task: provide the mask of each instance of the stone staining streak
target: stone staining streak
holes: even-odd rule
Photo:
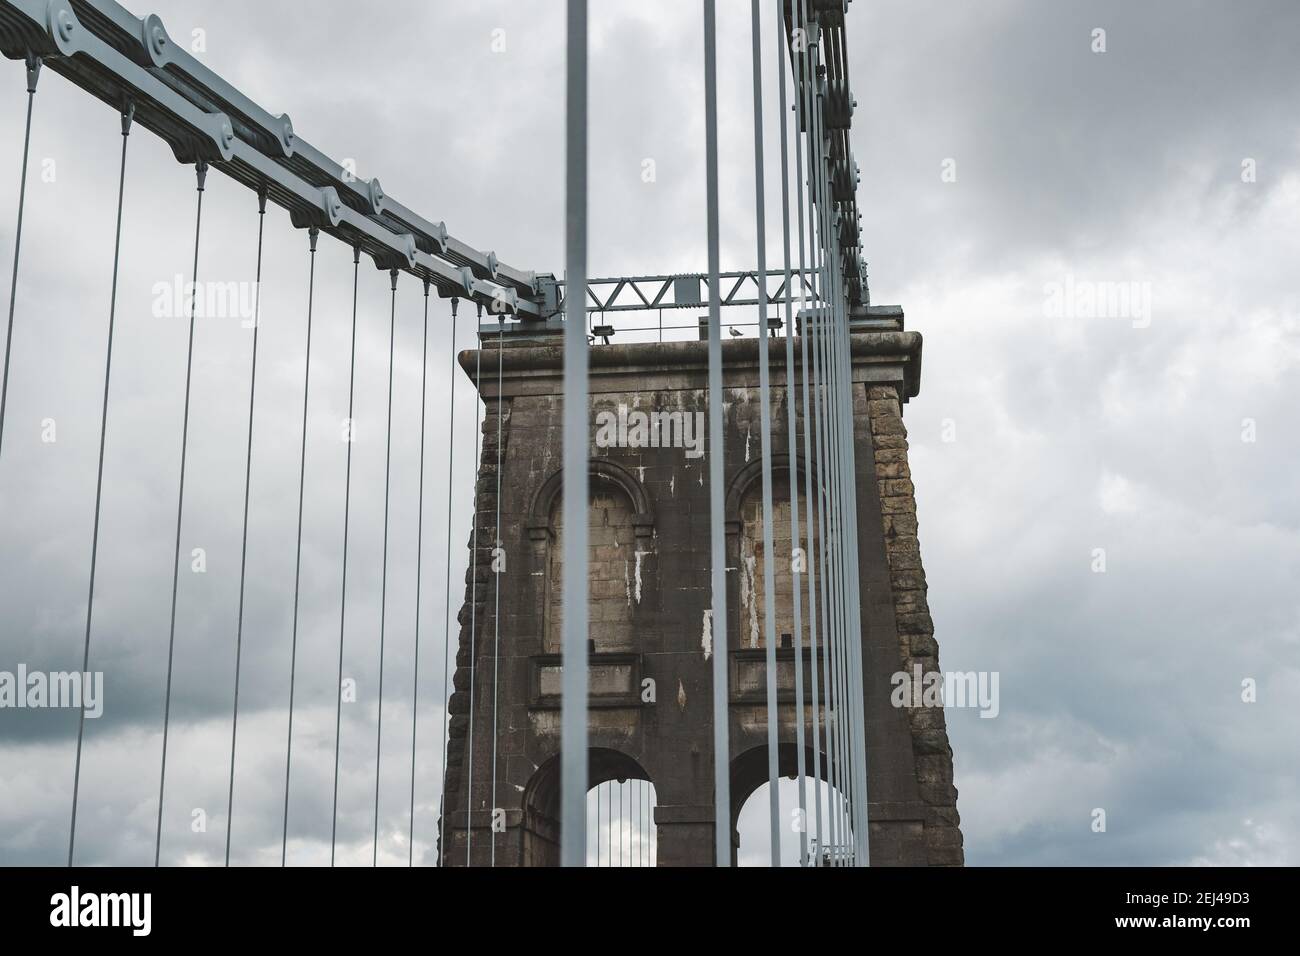
[[[704,609],[703,616],[703,624],[701,642],[704,660],[708,661],[711,655],[713,643],[712,624],[712,608]]]
[[[752,542],[745,538],[741,545],[745,550],[742,554],[741,605],[748,609],[749,638],[748,647],[755,648],[760,647],[759,602],[755,585],[755,570],[758,559],[752,550]]]
[[[741,581],[741,612],[749,627],[749,647],[763,647],[764,642],[759,622],[765,615],[764,593],[759,584],[763,579],[765,559],[763,552],[763,514],[760,483],[753,483],[741,500],[740,550],[743,574]],[[775,592],[778,597],[774,611],[778,646],[792,646],[794,627],[792,602],[785,597],[790,594],[794,583],[790,559],[794,549],[790,537],[789,481],[785,474],[775,473],[773,479],[774,515],[772,525],[773,531]],[[808,621],[803,620],[802,644],[806,647],[811,638]],[[804,494],[800,493],[800,508],[805,506]]]
[[[652,552],[648,551],[638,550],[635,553],[635,572],[634,579],[635,585],[634,598],[637,604],[640,604],[642,597],[642,575],[643,559]]]

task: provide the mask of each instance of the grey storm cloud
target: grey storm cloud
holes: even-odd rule
[[[1292,3],[857,0],[849,14],[859,198],[875,302],[900,302],[926,342],[921,394],[906,409],[930,597],[944,669],[999,671],[1002,707],[994,720],[963,709],[948,715],[970,864],[1300,863],[1300,587],[1299,428],[1300,94],[1300,9]],[[209,64],[311,141],[459,237],[521,268],[559,272],[563,261],[563,16],[560,2],[401,3],[361,31],[349,5],[177,0],[162,15],[180,41],[201,29]],[[47,71],[37,95],[0,489],[0,668],[75,669],[81,659],[120,139],[114,112]],[[78,862],[151,862],[157,794],[186,336],[185,315],[157,315],[161,291],[191,274],[195,175],[139,128],[130,141],[91,669],[106,672],[106,712],[86,729]],[[419,692],[415,861],[432,859],[438,807],[444,632],[460,603],[473,476],[473,385],[453,372],[448,303],[431,300],[420,673],[413,675],[422,295],[409,279],[398,288],[379,860],[405,863],[413,693]],[[251,332],[232,319],[199,319],[196,337],[163,862],[220,863],[224,844]],[[705,262],[702,46],[698,3],[592,3],[591,274],[699,271]],[[280,861],[308,265],[307,239],[273,208],[266,220],[234,825],[234,863]],[[291,862],[328,860],[340,600],[352,268],[350,251],[323,236],[316,262],[289,848]],[[389,286],[387,275],[363,261],[359,273],[358,346],[344,673],[370,689],[378,680]],[[0,718],[0,863],[59,863],[66,852],[76,712],[6,710]],[[724,268],[752,268],[755,258],[748,4],[723,0],[719,14]],[[200,279],[252,281],[258,212],[249,191],[212,173],[204,203]],[[370,861],[376,709],[363,703],[344,711],[339,809],[341,859]],[[0,262],[12,257],[25,94],[20,63],[0,71]],[[1067,283],[1134,283],[1150,292],[1150,322],[1049,314],[1049,289]],[[779,247],[775,72],[765,82],[769,263]],[[763,860],[762,798],[742,814],[742,858]],[[457,412],[449,530],[446,525],[452,381]],[[463,307],[456,348],[471,347],[473,318]],[[191,549],[203,548],[208,572],[189,573]],[[41,442],[43,420],[56,421],[58,441]],[[1241,701],[1245,679],[1257,682],[1258,702]],[[1107,832],[1092,832],[1094,810],[1106,810]],[[1093,30],[1105,29],[1106,53],[1093,53]]]

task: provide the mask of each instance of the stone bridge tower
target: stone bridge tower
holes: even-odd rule
[[[712,652],[729,655],[732,828],[746,798],[767,781],[765,671],[761,601],[762,557],[757,340],[724,340],[726,506],[728,606],[724,649],[703,623],[710,600],[709,494],[706,447],[607,447],[597,440],[598,422],[629,421],[632,411],[683,412],[682,423],[707,420],[707,342],[595,346],[591,351],[590,643],[590,786],[610,780],[648,780],[654,785],[658,865],[713,864]],[[558,864],[562,514],[562,339],[550,325],[525,323],[506,332],[502,350],[485,330],[481,354],[462,352],[459,362],[470,376],[481,359],[480,392],[486,407],[476,493],[478,532],[466,588],[452,696],[445,807],[444,865],[465,865],[467,838],[474,865],[528,866]],[[949,745],[942,709],[892,707],[890,674],[939,667],[919,549],[902,405],[918,392],[922,338],[903,329],[901,308],[873,307],[854,320],[851,336],[860,578],[869,794],[870,848],[872,865],[960,865],[964,859]],[[777,605],[780,772],[793,777],[796,768],[793,652],[788,561],[778,562]],[[784,340],[773,339],[772,371],[775,551],[790,553]],[[497,411],[502,418],[500,523],[497,530]],[[493,675],[496,681],[497,781],[492,793]],[[493,559],[505,560],[497,622]],[[806,677],[806,740],[812,745],[810,680]]]

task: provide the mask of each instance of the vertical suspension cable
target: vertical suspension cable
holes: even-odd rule
[[[830,243],[831,250],[830,263],[834,296],[832,300],[833,334],[829,342],[835,408],[836,466],[840,476],[838,495],[838,515],[841,531],[841,545],[838,554],[842,610],[841,687],[848,708],[844,712],[846,736],[849,742],[846,777],[851,797],[847,808],[853,825],[853,865],[865,865],[866,811],[865,749],[860,654],[860,599],[857,594],[856,484],[853,472],[853,434],[851,368],[848,352],[848,317],[839,241],[839,225],[827,170],[824,181],[827,192],[827,215],[831,218]]]
[[[7,403],[7,392],[16,301],[16,293],[20,255],[30,141],[35,93],[42,63],[41,58],[29,53],[26,59],[27,91],[28,95],[27,104],[19,199],[16,226],[10,300],[7,327],[3,375],[0,381],[0,450],[2,446]]]
[[[426,278],[423,283],[424,293],[421,393],[419,471],[417,519],[416,591],[415,602],[414,658],[412,672],[412,736],[411,759],[410,810],[408,832],[408,867],[413,866],[415,794],[418,716],[419,660],[420,639],[422,575],[423,511],[425,475],[425,443],[426,431],[428,344],[428,318],[430,283]]]
[[[821,383],[817,390],[820,469],[826,477],[822,488],[824,524],[823,582],[828,642],[826,658],[828,691],[831,702],[830,752],[833,786],[830,808],[832,815],[832,865],[842,865],[841,851],[846,832],[844,812],[845,788],[844,780],[845,744],[839,661],[842,640],[838,585],[838,565],[836,549],[841,546],[836,493],[838,483],[830,467],[834,452],[831,443],[834,437],[829,414],[828,370],[826,347],[833,297],[830,269],[830,234],[822,118],[822,85],[816,60],[812,58],[810,76],[813,83],[809,129],[810,152],[809,163],[812,201],[815,205],[820,266],[821,305],[818,310],[816,348],[814,355],[815,374]],[[821,29],[817,44],[810,44],[810,51],[820,51]]]
[[[841,381],[837,346],[841,317],[838,306],[840,278],[833,253],[828,259],[832,278],[831,285],[830,320],[826,346],[828,431],[831,436],[831,455],[829,463],[833,477],[834,509],[837,547],[834,554],[837,620],[840,640],[837,647],[838,691],[842,704],[838,712],[841,719],[844,761],[842,765],[844,826],[843,862],[846,866],[853,862],[850,852],[854,809],[858,803],[853,770],[857,745],[848,672],[849,645],[850,641],[846,554],[850,549],[850,537],[845,518],[846,487],[843,472],[843,444]],[[827,214],[831,221],[832,244],[838,227],[827,174]]]
[[[815,529],[814,547],[821,571],[820,580],[815,573],[809,577],[815,591],[809,602],[813,610],[821,612],[821,693],[824,698],[821,731],[824,738],[824,774],[818,776],[818,811],[822,809],[821,784],[825,782],[826,826],[824,847],[834,845],[833,818],[830,813],[833,785],[833,704],[829,679],[830,617],[827,606],[827,575],[826,560],[828,531],[825,510],[825,478],[822,462],[820,402],[821,397],[819,351],[821,305],[825,292],[820,260],[820,231],[816,226],[816,205],[813,114],[816,103],[813,37],[816,29],[806,0],[802,0],[803,43],[801,104],[803,129],[801,158],[806,151],[806,169],[800,169],[800,188],[806,187],[806,205],[801,209],[800,230],[806,216],[812,306],[806,319],[805,381],[811,380],[811,393],[805,392],[805,448],[811,448],[811,461],[816,473],[812,485],[815,491],[808,504],[810,523]]]
[[[853,772],[857,759],[860,718],[851,690],[847,662],[853,650],[849,625],[857,609],[850,596],[846,556],[856,548],[856,528],[848,522],[848,504],[856,492],[854,478],[843,470],[845,435],[842,412],[841,377],[835,346],[843,320],[841,276],[835,267],[835,203],[830,184],[823,110],[820,103],[814,113],[817,159],[809,165],[815,175],[821,244],[823,282],[825,291],[819,345],[824,378],[821,390],[826,445],[824,451],[828,482],[826,489],[831,547],[826,571],[830,586],[828,611],[834,640],[830,648],[831,678],[835,701],[835,729],[838,758],[835,764],[835,810],[839,832],[834,865],[855,865],[851,841],[857,839],[858,826],[850,826],[850,817],[861,803],[856,797],[856,778]],[[817,96],[822,96],[822,83],[818,82]]]
[[[342,560],[341,602],[337,680],[335,685],[336,705],[336,728],[333,785],[330,865],[334,867],[336,852],[338,787],[340,759],[342,684],[346,614],[347,557],[348,553],[350,516],[350,500],[352,447],[355,439],[354,407],[357,311],[359,276],[360,246],[354,246],[354,276],[352,306],[352,328],[351,337],[347,442],[345,484],[345,499]]]
[[[709,453],[711,570],[711,611],[713,639],[713,700],[715,815],[715,865],[723,868],[732,865],[730,789],[727,609],[724,519],[724,447],[722,410],[722,371],[719,260],[719,227],[716,46],[716,0],[704,0],[705,111],[706,121],[706,187],[709,296],[708,378],[709,398]]]
[[[504,314],[498,313],[498,339],[497,346],[498,358],[496,400],[497,408],[497,453],[495,498],[496,506],[494,530],[495,546],[499,553],[504,554],[501,533],[502,440],[503,434],[503,380]],[[503,571],[495,568],[495,554],[493,563],[494,577],[494,635],[492,683],[493,691],[492,717],[493,723],[491,779],[491,808],[494,813],[497,805],[498,709],[498,683],[500,628],[500,578]],[[495,840],[496,830],[494,825],[490,832],[490,867],[495,867]]]
[[[839,836],[836,797],[838,735],[836,722],[838,707],[832,677],[832,663],[835,642],[834,617],[830,604],[832,572],[829,565],[831,526],[828,504],[827,483],[829,479],[825,466],[825,433],[822,409],[823,403],[821,375],[821,344],[825,286],[818,278],[818,304],[810,318],[810,347],[812,354],[813,405],[816,472],[818,545],[822,571],[819,595],[823,611],[822,686],[825,697],[825,718],[828,837],[833,865]]]
[[[843,688],[843,619],[841,565],[843,542],[838,478],[834,469],[838,447],[836,427],[837,421],[832,415],[833,373],[829,360],[829,340],[833,332],[835,294],[831,242],[833,223],[824,145],[822,83],[819,78],[817,92],[819,100],[812,116],[817,147],[816,174],[824,292],[820,322],[820,356],[823,380],[821,389],[824,437],[824,465],[828,479],[826,488],[831,546],[828,551],[827,577],[832,640],[830,659],[830,677],[834,694],[835,744],[838,758],[835,762],[836,809],[839,838],[834,853],[835,866],[844,866],[844,848],[847,844],[847,805],[850,797],[846,774],[849,750]]]
[[[816,272],[814,268],[805,274],[805,218],[810,209],[804,200],[804,178],[803,157],[807,142],[806,126],[808,82],[805,67],[808,56],[807,42],[808,26],[806,10],[807,0],[799,0],[797,27],[801,41],[795,58],[796,115],[797,147],[795,151],[800,275],[809,279],[801,284],[800,300],[804,326],[800,331],[800,347],[803,417],[803,440],[807,490],[805,497],[808,533],[808,566],[807,589],[809,616],[812,689],[812,725],[814,740],[813,795],[816,839],[819,857],[824,846],[822,797],[822,761],[821,692],[818,667],[817,564],[819,529],[815,521],[815,512],[820,496],[820,484],[812,484],[813,458],[811,440],[813,413],[810,407],[809,380],[809,356],[811,336],[811,316],[807,310],[805,290],[815,291]]]
[[[816,522],[822,571],[819,594],[823,617],[822,687],[825,697],[827,829],[830,850],[829,863],[835,865],[839,835],[836,782],[838,773],[836,724],[838,707],[831,678],[831,665],[835,640],[834,618],[829,600],[831,573],[829,565],[831,526],[827,485],[829,478],[825,465],[825,425],[822,411],[824,400],[821,358],[826,295],[823,248],[824,230],[818,220],[820,180],[816,173],[818,141],[815,46],[811,41],[813,25],[805,20],[805,26],[809,29],[807,48],[808,58],[806,132],[808,155],[808,196],[809,238],[817,304],[809,318],[809,345],[812,356],[812,390],[813,428],[816,462]]]
[[[474,759],[474,706],[476,689],[477,627],[477,580],[479,540],[478,507],[478,483],[481,466],[480,442],[482,434],[478,408],[481,397],[481,369],[482,341],[481,330],[482,304],[478,302],[476,315],[475,386],[476,393],[474,406],[475,434],[473,513],[470,549],[470,574],[471,580],[469,670],[469,699],[467,741],[468,769],[466,777],[466,867],[471,866],[471,856],[473,821],[472,791]]]
[[[301,441],[294,586],[292,622],[289,703],[287,735],[281,866],[286,864],[292,740],[296,681],[296,656],[298,629],[301,568],[303,511],[305,482],[305,462],[310,371],[311,340],[314,285],[314,269],[319,230],[313,225],[309,230],[309,279]]]
[[[857,744],[853,751],[854,787],[858,797],[854,804],[855,816],[855,866],[869,866],[867,753],[865,719],[865,695],[860,616],[861,599],[856,533],[852,536],[854,547],[846,550],[846,587],[848,610],[848,643],[849,691],[853,704],[851,713]],[[841,315],[839,338],[839,355],[841,390],[841,427],[846,437],[842,452],[845,489],[850,489],[845,498],[845,523],[856,532],[857,522],[855,463],[852,364],[850,327],[843,275],[838,285]],[[834,239],[837,269],[841,266],[837,233]]]
[[[829,155],[819,146],[818,164],[819,186],[823,200],[822,217],[825,228],[825,266],[830,295],[827,300],[827,327],[823,355],[826,371],[826,404],[828,445],[828,466],[834,479],[830,488],[836,545],[832,555],[834,601],[837,641],[833,662],[837,699],[840,703],[836,710],[842,757],[839,768],[841,828],[843,843],[840,856],[842,866],[854,861],[847,856],[850,821],[860,804],[856,799],[856,778],[854,772],[857,749],[854,714],[847,672],[850,638],[846,559],[850,537],[845,519],[846,483],[843,468],[842,380],[835,347],[844,318],[841,308],[842,290],[838,268],[838,222],[829,177]],[[824,120],[824,110],[819,108],[816,118],[819,123]],[[825,136],[819,132],[818,143],[824,143]]]
[[[843,389],[843,425],[847,438],[844,449],[846,484],[852,491],[846,501],[846,522],[854,531],[854,546],[847,554],[847,583],[850,608],[850,674],[858,745],[855,749],[855,787],[858,792],[855,858],[857,866],[869,866],[869,806],[867,771],[868,759],[865,711],[866,696],[861,627],[861,588],[857,542],[857,500],[854,395],[851,330],[846,281],[840,281],[841,309],[844,318],[841,327],[841,358]],[[845,86],[849,86],[848,65],[845,31],[840,27],[840,60]],[[842,258],[837,250],[837,261],[843,270]],[[835,241],[839,250],[838,235]]]
[[[440,797],[438,866],[444,866],[447,855],[445,820],[447,804],[446,797],[447,759],[449,728],[450,646],[451,642],[450,621],[450,606],[452,527],[452,506],[454,483],[455,450],[456,346],[456,327],[459,297],[452,297],[451,304],[449,398],[449,431],[448,440],[449,452],[447,477],[447,531],[445,561],[444,636],[442,711],[443,715],[441,764],[442,790]]]
[[[861,744],[856,750],[858,784],[861,796],[858,802],[859,822],[857,833],[857,857],[860,865],[869,865],[869,836],[868,763],[865,722],[865,672],[863,661],[860,612],[855,611],[851,619],[851,631],[853,638],[850,644],[855,660],[853,672],[856,703],[854,714],[858,721]],[[846,317],[843,327],[842,361],[846,385],[845,424],[850,440],[846,447],[846,474],[853,480],[856,454],[853,439],[854,426],[851,342],[849,323]],[[849,583],[851,604],[855,609],[861,606],[861,587],[857,571],[857,550],[850,554],[851,577]],[[839,31],[839,59],[845,87],[851,88],[846,32],[842,27]],[[848,516],[853,528],[857,528],[857,503],[855,494],[848,499]],[[869,289],[864,289],[869,304]],[[838,235],[835,245],[838,251]],[[843,296],[843,283],[840,287]]]
[[[566,213],[565,232],[566,278],[563,390],[563,471],[562,508],[564,513],[562,595],[561,810],[561,866],[580,867],[586,864],[584,812],[588,783],[588,544],[589,360],[585,308],[587,277],[587,184],[588,0],[568,0],[566,34]]]
[[[831,455],[829,463],[832,472],[837,546],[834,555],[837,620],[840,638],[835,661],[837,668],[837,691],[842,704],[838,711],[841,721],[844,760],[842,766],[844,829],[843,866],[855,862],[850,855],[850,836],[854,836],[853,818],[858,804],[854,769],[856,762],[857,740],[848,667],[850,650],[847,555],[850,549],[850,536],[846,521],[845,500],[848,496],[843,469],[842,381],[838,345],[842,315],[839,308],[840,294],[840,276],[835,262],[834,237],[838,229],[830,190],[828,173],[825,180],[832,252],[828,259],[831,276],[830,322],[826,345],[828,431],[831,436]]]
[[[113,266],[104,378],[94,512],[82,671],[83,676],[89,672],[89,657],[102,496],[102,484],[115,320],[116,297],[120,258],[127,144],[134,113],[134,104],[128,102],[121,117],[122,141]],[[73,866],[81,761],[85,723],[85,706],[83,698],[79,715],[69,840],[68,867]]]
[[[249,505],[251,484],[251,468],[255,399],[258,335],[260,324],[260,289],[264,227],[268,190],[263,184],[258,193],[259,214],[255,285],[255,304],[251,353],[249,408],[242,527],[242,533],[233,702],[230,769],[228,791],[227,819],[224,866],[229,866],[233,820],[233,803],[242,647],[242,634],[244,617]]]
[[[164,714],[164,722],[155,846],[155,867],[159,866],[164,802],[167,751],[169,734],[171,693],[174,657],[175,624],[179,575],[179,556],[182,525],[188,440],[189,409],[190,405],[195,314],[198,295],[197,280],[202,204],[207,168],[206,161],[196,163],[197,194],[192,287],[194,291],[190,306],[180,467],[173,572]]]
[[[846,585],[850,610],[849,621],[849,662],[850,691],[857,744],[854,750],[855,824],[855,866],[868,866],[868,830],[867,747],[865,717],[865,695],[860,613],[861,602],[856,535],[854,545],[846,555]],[[853,492],[847,496],[845,520],[848,526],[856,531],[857,524],[854,438],[853,391],[850,331],[847,312],[841,335],[841,360],[844,397],[842,415],[845,420],[844,429],[848,437],[844,448],[846,484]]]
[[[828,466],[830,452],[826,415],[825,362],[825,339],[828,309],[829,283],[825,270],[825,228],[821,217],[823,201],[816,157],[810,153],[809,171],[812,182],[812,197],[817,209],[818,229],[819,288],[821,293],[815,321],[815,334],[813,347],[818,444],[821,501],[822,553],[822,592],[827,640],[823,662],[823,674],[827,693],[828,753],[831,786],[828,791],[828,807],[831,817],[831,866],[838,866],[843,829],[840,813],[840,775],[843,759],[843,738],[841,726],[841,702],[838,696],[836,657],[839,639],[835,600],[835,574],[834,551],[836,536],[833,503],[832,475]],[[816,115],[817,100],[813,98],[814,108],[810,122],[810,136],[814,145],[820,140]]]
[[[824,674],[828,691],[829,751],[832,788],[829,795],[832,818],[832,866],[839,866],[844,833],[842,813],[842,770],[844,758],[844,742],[842,724],[842,701],[839,695],[838,673],[839,619],[837,612],[835,547],[839,544],[835,516],[834,475],[830,468],[831,453],[825,378],[826,374],[825,343],[828,311],[829,283],[825,274],[825,249],[818,248],[823,273],[821,282],[822,296],[817,315],[814,366],[818,384],[816,398],[818,412],[819,468],[822,474],[823,576],[823,595],[828,642],[824,659]],[[819,243],[825,240],[825,228],[818,228]],[[822,200],[818,198],[818,213],[820,218]],[[820,181],[817,177],[818,193],[820,197]]]
[[[845,865],[849,834],[848,815],[852,797],[849,774],[852,749],[848,718],[848,704],[844,678],[844,648],[846,640],[844,621],[843,561],[844,538],[841,484],[838,468],[839,446],[838,413],[835,389],[836,374],[832,362],[830,341],[834,333],[834,278],[828,284],[827,313],[823,339],[824,403],[827,443],[826,449],[832,537],[829,566],[831,594],[831,608],[835,637],[831,661],[836,703],[837,740],[839,759],[837,766],[840,824],[839,864]]]
[[[383,549],[381,580],[381,607],[376,748],[375,794],[374,803],[372,849],[372,867],[377,866],[379,797],[382,744],[383,687],[386,625],[386,607],[391,459],[393,374],[395,341],[395,302],[399,271],[396,267],[390,270],[391,293],[390,300],[390,344],[386,430],[386,448]]]
[[[758,296],[761,460],[763,517],[762,522],[765,663],[767,719],[767,762],[768,766],[770,866],[780,867],[780,814],[778,780],[779,771],[775,615],[774,553],[772,476],[768,304],[766,257],[764,130],[763,122],[761,32],[759,0],[751,0],[751,20],[755,190]]]
[[[777,47],[776,68],[778,73],[780,130],[785,304],[786,389],[790,503],[791,548],[801,548],[799,510],[799,468],[796,405],[794,349],[794,322],[792,316],[792,291],[788,143],[788,110],[785,69],[786,47],[784,20],[785,0],[777,0],[777,28],[775,32]],[[802,617],[800,572],[792,556],[792,610],[794,635],[795,681],[797,799],[800,816],[800,866],[806,866],[808,853],[806,763],[805,758],[805,715]]]

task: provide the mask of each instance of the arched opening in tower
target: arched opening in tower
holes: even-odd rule
[[[853,842],[852,829],[847,820],[850,807],[835,782],[838,778],[836,767],[825,755],[806,747],[804,753],[805,790],[804,807],[800,808],[797,751],[795,744],[778,744],[778,823],[781,866],[798,866],[803,858],[810,866],[827,866],[852,863]],[[733,758],[731,776],[733,866],[771,866],[770,789],[766,747],[759,745]],[[807,835],[807,851],[803,847],[801,831]]]
[[[798,867],[803,859],[810,866],[831,866],[836,858],[843,863],[852,858],[852,827],[847,825],[844,833],[840,833],[842,814],[848,807],[836,786],[810,777],[805,778],[804,807],[800,809],[800,789],[798,779],[778,777],[780,845],[780,866]],[[745,801],[738,815],[736,826],[736,866],[767,867],[771,865],[770,782],[764,782]],[[817,827],[819,802],[821,823],[820,838]],[[807,850],[801,837],[801,828],[807,839]],[[832,818],[836,834],[832,836]]]
[[[657,804],[655,787],[648,774],[635,759],[618,751],[606,748],[593,748],[589,751],[587,809],[586,817],[588,866],[657,866],[657,842],[653,815]],[[523,866],[559,866],[561,757],[556,753],[537,769],[525,790],[523,825]]]

